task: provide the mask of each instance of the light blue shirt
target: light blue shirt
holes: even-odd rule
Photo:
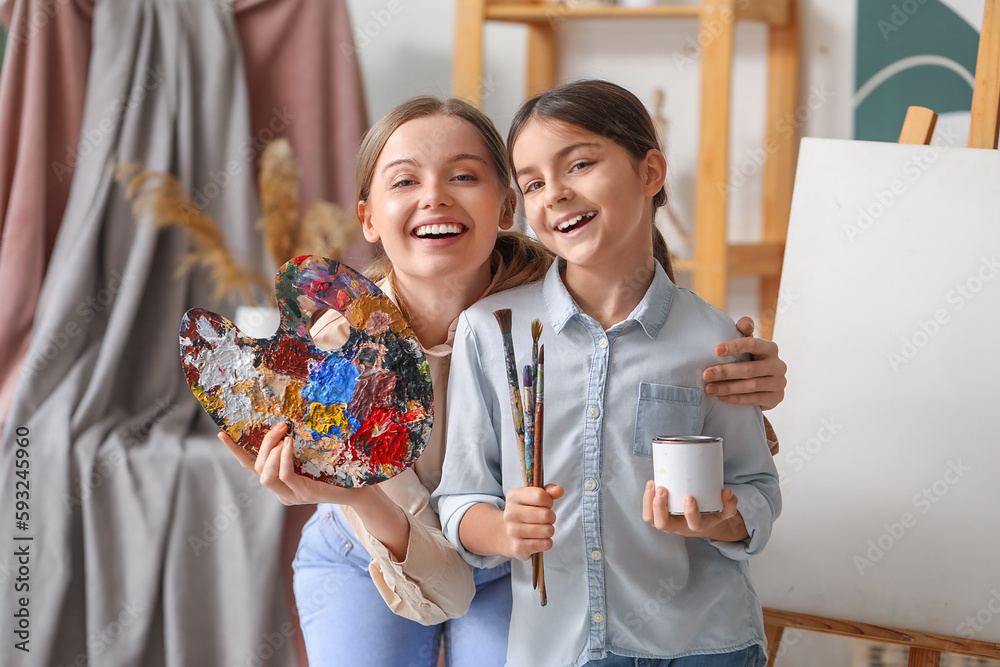
[[[673,285],[659,265],[644,298],[626,320],[606,330],[577,306],[562,282],[557,261],[542,281],[498,293],[477,303],[459,318],[448,392],[448,443],[441,484],[432,496],[445,534],[470,564],[488,568],[503,558],[478,556],[463,549],[458,528],[465,511],[478,502],[504,508],[506,492],[522,485],[515,440],[501,334],[492,311],[504,307],[513,309],[513,337],[518,369],[531,361],[530,321],[541,319],[545,349],[544,481],[564,486],[566,494],[553,505],[556,516],[554,546],[544,557],[548,604],[543,608],[531,584],[531,561],[513,561],[513,608],[507,660],[511,667],[578,665],[613,653],[625,656],[671,658],[692,654],[729,652],[765,642],[761,608],[749,577],[748,559],[763,549],[781,505],[777,473],[766,443],[761,413],[758,407],[726,404],[704,393],[703,369],[720,362],[713,354],[717,343],[740,336],[731,319],[689,291]],[[720,435],[724,440],[724,481],[733,489],[750,537],[746,541],[731,543],[666,534],[643,522],[640,510],[646,481],[652,478],[651,440],[657,435]]]

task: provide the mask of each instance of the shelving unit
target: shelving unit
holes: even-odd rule
[[[651,19],[698,19],[702,71],[699,155],[697,168],[693,259],[678,262],[679,269],[693,272],[693,289],[708,302],[725,309],[727,299],[727,281],[730,276],[760,276],[761,284],[759,335],[770,337],[778,301],[778,286],[788,222],[798,142],[797,131],[786,137],[788,125],[794,128],[798,101],[799,37],[796,0],[702,0],[701,4],[636,7],[563,5],[539,0],[457,0],[453,94],[480,106],[483,75],[483,33],[487,20],[526,24],[528,31],[528,52],[525,96],[531,96],[557,85],[557,28],[567,20],[584,19],[646,18]],[[756,21],[768,24],[768,82],[763,205],[763,239],[755,244],[727,244],[727,194],[723,185],[728,183],[732,61],[735,26],[738,21]]]

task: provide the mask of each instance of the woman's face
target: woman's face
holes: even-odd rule
[[[513,220],[514,194],[508,184],[501,184],[484,141],[472,124],[454,116],[435,115],[405,122],[390,135],[376,162],[368,201],[359,202],[358,210],[365,236],[370,242],[381,241],[398,279],[458,279],[484,271],[489,272],[489,260],[499,228],[509,229]]]

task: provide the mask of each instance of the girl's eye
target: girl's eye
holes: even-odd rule
[[[571,167],[571,171],[575,170],[579,170],[585,168],[595,163],[592,161],[579,161],[581,162],[574,163]]]
[[[542,186],[542,181],[532,181],[525,186],[522,190],[525,194],[533,191]]]
[[[464,182],[474,181],[478,181],[478,179],[475,175],[471,174],[458,174],[455,178],[460,181],[466,181]]]
[[[392,183],[391,187],[394,188],[405,187],[413,184],[416,182],[412,179],[404,178],[399,180]]]

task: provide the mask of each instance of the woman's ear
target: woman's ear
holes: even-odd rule
[[[645,195],[651,197],[656,195],[663,186],[665,181],[667,168],[666,160],[662,153],[656,149],[650,149],[647,153],[644,159],[645,173]]]
[[[373,224],[372,219],[371,212],[365,200],[359,200],[357,206],[357,214],[362,226],[363,236],[371,243],[375,243],[379,241],[380,237]]]
[[[507,193],[500,216],[499,226],[501,230],[508,230],[512,229],[517,205],[517,196],[512,188],[508,188]]]

